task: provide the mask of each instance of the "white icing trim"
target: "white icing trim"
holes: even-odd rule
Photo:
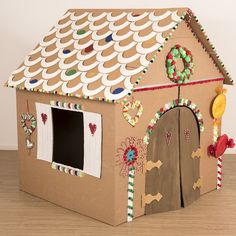
[[[99,36],[95,30],[92,34],[92,36],[91,36],[93,40],[100,40],[104,39],[108,36],[112,34],[112,31],[108,31],[104,34],[100,35]]]
[[[136,44],[137,43],[133,41],[127,45],[123,46],[121,46],[120,47],[119,42],[116,42],[114,46],[114,49],[119,52],[123,52],[128,50],[135,46]]]
[[[46,68],[56,65],[60,60],[61,59],[57,58],[54,60],[50,62],[46,62],[46,59],[48,58],[43,58],[41,62],[41,65],[45,68]]]
[[[104,63],[100,63],[98,66],[98,70],[100,73],[107,74],[112,72],[113,71],[114,71],[120,67],[121,65],[117,63],[118,64],[113,65],[113,66],[108,68],[103,66]]]
[[[54,27],[57,29],[62,29],[68,27],[70,25],[72,25],[70,24],[74,21],[69,20],[63,24],[59,24],[59,22],[56,23]]]
[[[89,65],[84,65],[82,61],[80,61],[77,66],[78,68],[78,70],[83,71],[83,72],[91,70],[96,67],[99,63],[100,62],[96,61]]]
[[[51,29],[50,30],[47,34],[46,34],[44,38],[49,36],[53,34],[59,30],[54,27]]]
[[[67,17],[71,15],[71,12],[67,11],[69,12],[67,12],[61,17],[59,21],[66,19]]]
[[[86,17],[89,13],[87,12],[85,12],[78,16],[75,16],[75,12],[72,12],[70,18],[72,21],[77,21]]]
[[[26,77],[22,77],[22,78],[16,81],[13,81],[14,76],[10,76],[8,80],[8,86],[13,86],[14,87],[24,82],[27,78]]]
[[[102,62],[106,62],[111,60],[116,57],[119,53],[115,51],[110,54],[107,56],[102,56],[103,51],[99,51],[99,53],[98,51],[96,57],[97,61]]]
[[[135,32],[133,36],[133,39],[137,42],[143,42],[148,40],[152,38],[156,35],[156,33],[152,31],[153,32],[151,32],[148,34],[144,36],[139,36],[139,32]]]
[[[40,46],[45,47],[50,46],[50,45],[55,43],[58,39],[56,38],[52,38],[51,40],[46,42],[45,40],[44,42],[45,37],[40,43]]]
[[[30,59],[30,56],[27,56],[24,61],[24,64],[27,66],[32,66],[40,62],[40,61],[44,58],[40,57],[32,61],[28,60]]]
[[[98,89],[90,90],[88,88],[88,84],[85,84],[82,88],[82,93],[86,95],[87,96],[93,96],[99,93],[103,90],[104,90],[105,86],[102,85],[97,88]]]
[[[165,42],[165,38],[162,36],[162,33],[157,33],[156,37],[156,41],[162,44],[163,43]]]
[[[93,23],[95,22],[91,22],[89,25],[90,30],[95,31],[101,30],[102,29],[108,25],[111,24],[107,21],[106,21],[100,25],[97,25],[97,26]]]
[[[107,16],[108,13],[106,12],[104,12],[97,16],[93,16],[93,15],[92,11],[91,13],[89,13],[88,17],[88,21],[92,22],[97,21]]]
[[[109,43],[103,45],[99,45],[99,42],[97,41],[95,41],[93,45],[94,50],[99,51],[103,51],[107,49],[112,46],[115,42],[114,41],[110,41]]]
[[[157,16],[155,16],[155,11],[151,12],[150,11],[149,18],[150,20],[154,22],[163,20],[164,19],[168,17],[172,14],[172,11],[168,11],[170,10],[167,11],[161,15]]]
[[[130,80],[132,78],[130,77],[126,77],[125,81],[124,82],[125,88],[128,88],[126,89],[131,90],[133,87],[133,85]]]
[[[77,55],[76,56],[79,61],[84,61],[89,59],[96,55],[98,53],[94,50],[89,53],[82,55],[81,51],[78,51]]]
[[[165,26],[160,26],[159,27],[158,22],[154,22],[152,26],[153,30],[156,32],[162,32],[167,31],[173,28],[176,24],[175,22],[172,22]]]
[[[104,75],[103,76],[101,82],[102,80],[102,84],[104,84],[106,86],[113,86],[120,83],[121,82],[126,79],[126,77],[122,75],[115,79],[111,80],[107,79],[108,78],[108,74]]]
[[[142,47],[142,43],[138,43],[136,47],[137,52],[141,54],[148,54],[158,49],[161,45],[160,43],[156,43],[156,44],[148,48],[146,48]]]
[[[58,81],[57,83],[53,85],[48,85],[47,82],[48,84],[48,80],[45,81],[44,80],[42,86],[43,90],[44,90],[48,92],[56,89],[62,85],[64,83],[62,81]]]
[[[69,69],[69,68],[73,67],[78,64],[78,61],[76,60],[68,64],[64,63],[65,59],[61,59],[59,62],[59,68],[63,70],[65,69]]]
[[[114,32],[112,35],[113,40],[116,41],[120,41],[124,40],[128,38],[133,34],[135,33],[131,31],[128,32],[128,33],[121,35],[117,35],[117,32]]]
[[[122,75],[127,76],[131,76],[137,74],[142,71],[145,67],[143,66],[141,66],[132,70],[128,70],[126,69],[126,65],[121,65],[120,70]]]
[[[41,51],[43,47],[41,47],[40,45],[38,46],[29,53],[29,56],[31,56]]]
[[[144,18],[148,15],[149,15],[149,12],[145,12],[142,14],[138,16],[133,17],[135,16],[131,15],[134,13],[133,12],[129,12],[127,16],[128,21],[134,21],[132,22],[137,21],[138,21]]]
[[[137,53],[130,57],[123,57],[123,55],[122,55],[123,53],[119,53],[118,57],[117,58],[118,62],[122,64],[127,64],[136,60],[140,57],[140,54]]]
[[[66,37],[70,35],[74,32],[73,29],[69,29],[68,31],[64,33],[60,33],[60,30],[57,30],[56,35],[56,37],[61,39],[62,38]]]
[[[126,27],[131,23],[127,21],[123,23],[123,24],[115,26],[115,24],[114,26],[115,22],[110,22],[109,25],[109,29],[113,31],[118,31]]]
[[[81,82],[87,84],[94,82],[101,78],[103,75],[99,73],[92,77],[86,77],[87,72],[83,72],[81,75]]]
[[[82,29],[89,25],[91,23],[89,21],[85,21],[85,22],[79,25],[76,24],[76,21],[73,21],[71,25],[71,27],[73,30],[77,30]]]
[[[70,39],[70,40],[64,43],[59,42],[62,40],[57,40],[56,42],[56,46],[59,48],[65,48],[73,44],[74,43],[74,39]]]
[[[24,71],[24,76],[28,78],[30,78],[34,77],[40,73],[41,73],[43,69],[41,68],[37,69],[36,71],[32,72],[29,71],[30,67],[26,67]]]
[[[178,17],[177,10],[173,12],[171,16],[172,20],[177,21],[175,22],[180,22],[181,21],[181,17],[179,15]]]
[[[16,70],[12,72],[12,75],[18,74],[19,73],[23,71],[24,71],[25,68],[28,68],[24,65],[23,65],[17,69]]]
[[[145,54],[140,57],[140,61],[141,65],[145,66],[146,68],[149,64],[151,62],[146,59],[146,55]]]
[[[49,57],[53,55],[59,51],[60,49],[56,47],[56,48],[51,51],[48,51],[47,53],[46,48],[42,48],[41,53],[42,56],[45,57]]]
[[[78,84],[73,87],[69,88],[68,86],[67,88],[67,83],[69,82],[65,82],[62,84],[62,88],[61,88],[64,94],[65,93],[72,93],[82,88],[83,84],[79,82]]]
[[[112,16],[112,12],[111,12],[107,14],[107,20],[110,22],[117,21],[121,19],[127,15],[127,13],[126,12],[122,12],[121,14],[116,16]]]
[[[62,69],[59,69],[52,73],[47,73],[47,70],[49,69],[43,69],[42,73],[42,77],[47,80],[55,77],[59,74],[60,74],[61,70]]]
[[[154,23],[152,21],[148,21],[142,25],[137,26],[135,23],[137,22],[132,22],[130,25],[130,29],[134,31],[140,31],[145,29],[152,25]]]
[[[82,50],[86,48],[92,44],[95,42],[92,40],[90,40],[83,44],[79,44],[79,42],[77,39],[74,43],[74,48],[76,48],[78,50]]]

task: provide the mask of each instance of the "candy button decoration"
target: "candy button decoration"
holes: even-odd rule
[[[112,35],[111,33],[110,35],[105,38],[105,41],[108,42],[112,41],[113,40]]]
[[[215,119],[220,119],[223,115],[225,111],[226,107],[226,98],[225,94],[221,93],[223,94],[220,94],[214,99],[212,107],[212,114]]]
[[[30,80],[30,84],[34,84],[39,81],[36,79],[32,79],[34,80]]]
[[[128,123],[134,127],[138,122],[138,121],[141,116],[143,112],[143,107],[140,101],[138,100],[134,101],[132,101],[128,102],[124,105],[123,110],[122,110],[124,118],[126,119]],[[135,116],[133,117],[128,113],[130,109],[134,110],[137,109],[137,112]]]
[[[111,93],[114,94],[119,94],[123,91],[125,90],[122,88],[117,88]]]
[[[190,51],[186,48],[179,45],[175,45],[170,51],[167,56],[166,59],[166,66],[168,78],[175,83],[182,84],[182,83],[186,83],[189,81],[190,75],[194,74],[193,73],[193,67],[194,67],[192,55]],[[178,59],[182,59],[184,66],[184,68],[182,72],[177,69],[176,64]]]
[[[80,30],[78,30],[77,33],[78,35],[82,35],[86,33],[86,31],[82,29]]]
[[[93,45],[94,44],[92,44],[83,50],[87,53],[88,53],[94,50]]]
[[[63,54],[69,54],[71,51],[72,50],[66,49],[64,51],[63,49]]]
[[[71,70],[65,73],[68,77],[69,76],[74,75],[77,71],[74,69]]]

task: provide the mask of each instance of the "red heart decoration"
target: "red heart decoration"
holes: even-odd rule
[[[41,113],[41,116],[43,124],[45,125],[45,124],[47,120],[47,114],[43,113]]]
[[[93,137],[95,133],[97,128],[96,124],[89,123],[89,128],[92,135]]]

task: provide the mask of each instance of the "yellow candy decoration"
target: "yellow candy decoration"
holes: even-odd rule
[[[215,119],[220,119],[223,115],[225,111],[226,107],[226,97],[224,93],[227,91],[223,89],[218,89],[217,92],[221,93],[215,97],[217,98],[215,98],[212,106],[212,114]]]

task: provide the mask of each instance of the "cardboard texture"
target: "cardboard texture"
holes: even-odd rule
[[[189,9],[176,9],[114,9],[100,10],[94,9],[70,10],[65,14],[40,43],[26,58],[22,65],[15,71],[7,82],[7,86],[17,88],[17,106],[20,177],[20,189],[24,191],[64,207],[112,225],[117,225],[146,214],[176,209],[189,204],[203,194],[216,189],[217,169],[217,159],[208,155],[207,150],[208,146],[213,143],[213,125],[214,119],[211,114],[212,103],[216,95],[216,87],[223,87],[223,83],[232,83],[227,71],[216,56],[204,33],[200,30],[200,25]],[[83,112],[84,140],[84,169],[77,173],[73,166],[64,167],[62,162],[55,166],[51,162],[55,146],[52,139],[56,133],[63,134],[62,130],[45,130],[44,122],[54,119],[41,113],[47,112],[41,107],[36,113],[36,104],[45,104],[51,107],[50,100],[69,110],[76,105]],[[187,84],[175,84],[167,77],[166,56],[177,43],[191,51],[194,65],[194,71]],[[29,113],[37,118],[38,125],[31,135],[27,136],[21,126],[21,115]],[[76,144],[77,134],[67,133],[67,142]],[[182,59],[178,59],[177,66],[179,70],[183,69]],[[102,157],[93,159],[95,154]],[[60,160],[67,158],[65,153]],[[72,154],[70,163],[74,163]],[[27,149],[26,142],[31,142]],[[80,158],[79,154],[73,158]],[[47,135],[45,141],[43,135]]]

